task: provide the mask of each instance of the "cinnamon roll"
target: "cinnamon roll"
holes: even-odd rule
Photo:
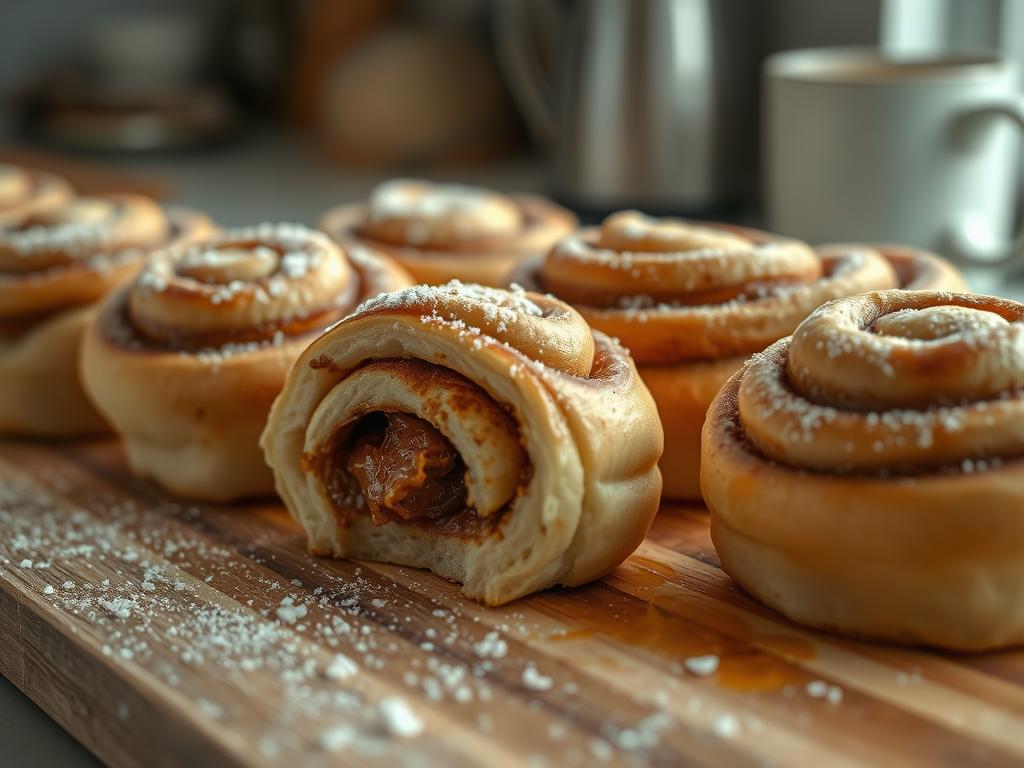
[[[813,313],[792,335],[755,356],[727,383],[710,408],[703,436],[702,486],[711,514],[712,536],[724,567],[737,582],[768,605],[801,623],[866,637],[976,651],[1024,642],[1024,398],[1024,304],[979,295],[891,290],[831,301]]]
[[[271,404],[294,360],[311,340],[371,295],[412,284],[408,275],[389,259],[364,249],[343,250],[322,234],[298,225],[265,225],[226,232],[198,242],[162,250],[152,255],[134,283],[112,296],[86,336],[82,359],[83,380],[90,395],[124,440],[129,462],[136,473],[150,477],[178,495],[215,501],[272,493],[272,475],[263,461],[257,442]]]
[[[69,436],[102,431],[107,427],[84,394],[78,376],[78,355],[82,334],[98,310],[99,299],[134,276],[147,253],[170,243],[192,239],[212,226],[204,215],[183,211],[166,211],[148,198],[124,195],[100,197],[80,197],[56,206],[47,206],[12,223],[0,224],[0,432],[44,436]]]
[[[639,545],[658,506],[661,482],[656,463],[662,447],[662,433],[654,405],[625,350],[605,335],[592,331],[578,313],[552,297],[452,283],[439,287],[422,286],[372,299],[310,346],[297,361],[273,409],[261,441],[281,497],[308,534],[310,550],[317,554],[370,559],[426,568],[462,584],[466,595],[494,606],[555,584],[572,586],[592,580],[613,569]]]
[[[391,255],[422,284],[441,284],[453,279],[494,286],[502,285],[510,270],[525,258],[540,255],[575,227],[576,219],[570,212],[543,198],[526,195],[508,195],[468,186],[435,184],[422,181],[397,179],[378,185],[366,203],[341,206],[328,212],[321,220],[321,228],[340,242],[361,242]]]
[[[869,246],[879,253],[890,263],[897,277],[897,287],[907,290],[951,291],[960,292],[967,291],[968,287],[963,277],[953,264],[942,258],[929,252],[911,247],[887,244]],[[817,247],[818,253],[826,257],[840,254],[845,251],[865,247],[857,244],[830,244]]]
[[[72,188],[65,180],[54,175],[0,163],[0,227],[15,225],[32,215],[67,203],[74,195]]]
[[[707,408],[722,385],[749,356],[788,334],[814,309],[829,299],[871,290],[898,287],[902,278],[914,287],[959,289],[963,285],[953,266],[930,254],[901,248],[839,245],[813,249],[804,243],[747,228],[669,219],[654,219],[630,210],[611,215],[600,228],[583,229],[559,242],[544,259],[528,262],[512,273],[511,281],[532,290],[551,292],[578,309],[590,325],[619,339],[630,351],[658,407],[665,429],[666,441],[662,464],[666,497],[699,498],[700,433]]]

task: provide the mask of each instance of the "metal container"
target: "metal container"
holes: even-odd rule
[[[560,14],[527,0],[502,0],[495,15],[499,52],[511,86],[534,134],[552,148],[552,185],[557,195],[585,208],[610,209],[624,206],[697,213],[740,201],[755,189],[758,75],[759,51],[752,35],[758,11],[749,0],[581,0],[564,5]]]

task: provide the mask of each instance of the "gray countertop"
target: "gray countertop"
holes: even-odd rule
[[[11,683],[0,675],[0,744],[2,744],[3,764],[13,766],[70,766],[83,768],[100,765],[99,761],[54,721],[38,708]]]
[[[296,137],[257,134],[244,142],[224,148],[181,155],[131,157],[114,160],[115,164],[170,182],[177,201],[211,213],[220,224],[230,226],[249,225],[266,221],[293,221],[313,224],[331,206],[364,198],[377,183],[394,174],[381,171],[347,169],[326,163],[313,145]],[[508,191],[540,191],[543,185],[543,174],[537,158],[527,156],[504,161],[497,165],[430,172],[430,178],[491,186]]]

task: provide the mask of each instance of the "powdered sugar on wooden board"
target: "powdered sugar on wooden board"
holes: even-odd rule
[[[879,703],[859,693],[867,683],[836,666],[803,670],[793,656],[767,654],[756,639],[713,633],[700,619],[711,605],[730,606],[739,597],[715,568],[689,556],[673,555],[688,575],[676,578],[668,565],[645,571],[648,546],[602,585],[546,593],[500,609],[487,609],[460,597],[457,587],[424,572],[392,566],[313,559],[304,553],[301,534],[277,506],[197,507],[171,500],[128,476],[112,444],[61,449],[0,444],[0,623],[8,617],[4,595],[15,595],[23,613],[37,615],[79,647],[96,649],[94,666],[85,677],[70,671],[66,687],[103,678],[104,669],[161,703],[155,711],[130,697],[96,698],[90,723],[113,722],[124,740],[178,711],[188,711],[192,732],[244,763],[265,764],[550,765],[732,763],[771,757],[792,763],[874,747],[871,728],[902,721],[939,744],[966,743],[978,733],[953,733],[934,721],[949,707],[948,694],[936,689],[924,654],[892,657],[889,673],[872,672],[892,697],[905,696],[916,714],[863,711]],[[672,643],[677,630],[661,633],[661,601],[687,586],[700,609],[678,625],[707,638],[707,652],[616,640],[616,627],[648,622],[654,641]],[[793,676],[753,694],[722,682],[738,657]],[[1019,738],[999,718],[982,722],[978,755],[990,754],[995,739]],[[794,632],[780,619],[771,629],[776,635]],[[139,736],[139,754],[158,748]],[[851,728],[864,738],[862,747],[844,734]],[[695,546],[710,550],[704,530]]]
[[[5,473],[0,501],[0,530],[11,534],[0,548],[0,568],[28,561],[53,563],[47,569],[53,588],[48,604],[102,637],[101,650],[113,663],[143,668],[165,686],[192,695],[198,682],[212,676],[231,686],[220,695],[203,695],[200,710],[227,725],[236,717],[237,697],[230,687],[245,690],[249,679],[272,682],[278,697],[263,701],[266,719],[258,745],[262,757],[282,762],[304,748],[301,731],[318,722],[317,747],[333,751],[341,747],[374,759],[405,754],[401,742],[431,733],[430,709],[441,707],[472,708],[474,715],[496,697],[491,675],[507,676],[521,685],[529,708],[531,694],[551,691],[555,680],[533,661],[509,655],[508,631],[527,636],[538,630],[512,611],[498,613],[501,622],[494,630],[464,616],[460,608],[431,600],[429,613],[379,582],[358,566],[347,566],[345,577],[329,577],[330,587],[309,585],[301,577],[285,581],[263,572],[260,555],[247,562],[202,536],[189,537],[189,524],[202,522],[203,509],[164,500],[148,508],[115,492],[84,499],[83,509],[64,508],[65,500],[35,483],[20,483]],[[419,636],[404,638],[403,628],[415,618],[421,626]],[[248,592],[223,599],[240,580],[248,584]],[[382,688],[367,678],[378,673],[392,679]],[[47,486],[62,485],[60,474],[48,476]],[[74,571],[77,578],[65,588],[63,575]],[[257,535],[248,546],[258,551],[262,537]],[[573,739],[563,736],[558,743],[572,744]]]

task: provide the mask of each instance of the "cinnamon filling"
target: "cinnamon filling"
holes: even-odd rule
[[[397,520],[435,520],[465,510],[467,506],[464,463],[451,442],[426,420],[402,413],[374,413],[361,420],[349,437],[335,446],[324,472],[325,485],[333,505],[339,510],[349,508],[360,498],[368,508],[374,525],[380,525]]]

